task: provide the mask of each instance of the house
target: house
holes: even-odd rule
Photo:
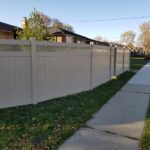
[[[20,31],[21,28],[8,24],[1,22],[0,23],[0,39],[15,39],[16,37],[16,30],[19,29]]]
[[[107,46],[110,44],[106,42],[100,42],[86,37],[75,33],[61,28],[50,27],[48,30],[49,32],[50,38],[53,38],[55,42],[59,42],[72,43],[79,43],[90,44],[103,45]]]

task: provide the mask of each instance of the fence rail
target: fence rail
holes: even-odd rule
[[[114,75],[118,75],[129,69],[130,61],[129,50],[121,47],[116,48],[114,47],[95,45],[75,44],[59,43],[55,43],[43,41],[37,41],[33,39],[28,41],[18,40],[4,40],[0,39],[0,108],[16,106],[30,104],[34,104],[50,99],[71,94],[72,94],[91,89],[109,80]]]

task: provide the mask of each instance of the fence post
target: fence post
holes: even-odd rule
[[[33,104],[37,104],[36,89],[36,42],[35,38],[30,38],[31,44],[31,74],[32,72],[31,76],[32,90],[32,102]]]
[[[93,78],[93,45],[91,43],[91,58],[90,71],[90,89],[92,89],[92,88],[93,84],[92,86]]]

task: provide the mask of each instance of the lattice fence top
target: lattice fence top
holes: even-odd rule
[[[109,46],[97,45],[82,44],[66,43],[61,43],[45,41],[35,41],[36,47],[36,55],[39,56],[43,56],[60,55],[64,54],[65,55],[88,55],[91,53],[91,49],[94,52],[98,53],[103,52],[108,52],[110,51],[110,47]],[[31,56],[31,46],[32,42],[29,40],[12,40],[0,39],[0,56]],[[124,50],[124,49],[123,47],[119,47],[116,49],[120,52]],[[125,49],[127,52],[128,50],[129,49]]]
[[[82,44],[75,44],[61,43],[45,42],[37,42],[37,48],[36,50],[39,56],[39,54],[41,55],[45,55],[49,56],[47,55],[62,54],[66,54],[70,55],[79,54],[90,54],[91,50],[91,46],[90,45]]]
[[[91,49],[90,47],[78,47],[64,46],[37,46],[37,52],[74,52],[81,51],[85,51],[85,52]]]
[[[16,40],[0,40],[0,56],[29,56],[31,54],[31,50],[30,41]]]
[[[87,48],[91,48],[91,45],[87,44],[82,44],[68,43],[62,43],[54,42],[42,41],[38,41],[36,42],[38,46],[49,46],[62,47],[67,47],[74,48],[72,47],[85,48],[86,49]]]

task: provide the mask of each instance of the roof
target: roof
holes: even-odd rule
[[[22,29],[20,27],[14,26],[6,23],[0,22],[0,30],[13,32],[17,29]]]
[[[50,27],[48,30],[49,32],[49,34],[54,35],[65,34],[70,35],[81,38],[87,40],[91,42],[95,42],[99,44],[100,45],[110,46],[109,45],[109,43],[107,42],[102,42],[94,40],[89,38],[75,33],[61,28]]]

